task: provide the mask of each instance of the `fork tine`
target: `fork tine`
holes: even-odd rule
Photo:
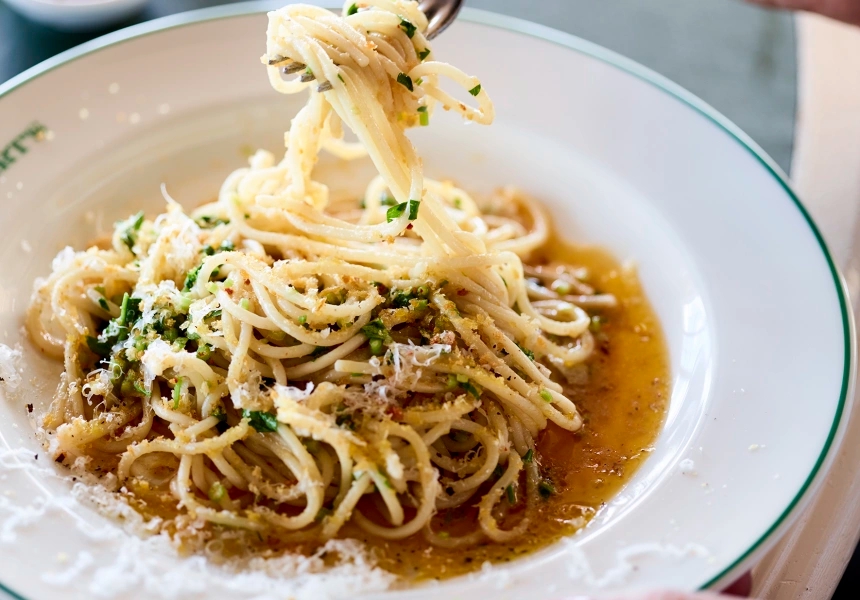
[[[284,68],[284,74],[292,74],[305,69],[306,65],[302,63],[297,62],[293,62]]]

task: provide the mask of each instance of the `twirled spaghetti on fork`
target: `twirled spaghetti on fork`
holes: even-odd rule
[[[43,350],[64,360],[65,370],[53,404],[43,420],[57,460],[151,487],[167,486],[183,510],[198,519],[288,540],[326,540],[350,523],[379,538],[398,539],[422,532],[433,544],[452,547],[487,540],[505,542],[523,534],[540,499],[555,490],[541,471],[535,440],[550,422],[572,433],[582,426],[580,415],[556,378],[588,358],[594,347],[587,308],[613,306],[614,296],[596,293],[574,268],[523,265],[547,240],[549,229],[538,205],[508,190],[491,215],[450,183],[427,180],[406,129],[428,124],[439,105],[481,125],[493,122],[493,105],[479,80],[437,59],[423,33],[428,23],[414,1],[368,0],[345,6],[341,17],[312,6],[295,5],[270,13],[265,62],[273,88],[287,94],[309,90],[308,100],[291,124],[282,161],[262,150],[224,182],[217,201],[187,213],[168,197],[166,211],[151,220],[140,213],[117,225],[109,248],[60,253],[50,276],[38,283],[28,315],[30,335]],[[327,187],[312,178],[320,150],[348,159],[369,155],[380,175],[368,185],[363,202],[330,201]],[[448,535],[430,527],[434,513],[477,502],[477,526],[466,535]],[[458,101],[439,86],[444,78],[465,89],[474,105]],[[358,143],[344,141],[344,127],[355,133]]]

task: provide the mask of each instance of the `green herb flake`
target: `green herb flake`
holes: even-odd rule
[[[259,411],[250,411],[246,409],[242,409],[242,417],[249,420],[251,426],[259,432],[273,432],[278,430],[278,422],[276,416],[270,413]]]
[[[345,83],[345,81],[340,73],[338,73],[337,76],[340,81],[344,83]]]
[[[404,73],[399,73],[396,79],[396,81],[408,89],[410,92],[414,91],[414,85],[412,80],[409,76]]]
[[[387,222],[391,222],[401,217],[405,212],[407,207],[407,203],[403,202],[392,207],[387,210],[386,215]]]
[[[141,211],[135,215],[134,219],[130,225],[126,227],[120,237],[124,244],[130,249],[131,251],[136,242],[137,236],[135,235],[140,229],[144,220],[144,213]]]
[[[481,91],[481,84],[479,84],[473,88],[469,90],[469,93],[473,96],[478,96],[478,95]]]
[[[481,395],[480,391],[475,385],[468,381],[464,382],[459,382],[459,386],[464,390],[475,398],[479,399]]]
[[[408,204],[409,212],[408,220],[413,221],[417,219],[418,213],[420,206],[420,200],[409,200]]]
[[[548,403],[552,403],[553,401],[553,397],[550,391],[546,389],[541,389],[539,393],[540,397],[546,402]]]
[[[130,297],[128,293],[125,293],[122,300],[120,315],[117,321],[118,325],[128,327],[134,324],[142,315],[139,308],[142,299]]]
[[[305,325],[307,322],[307,316],[305,315],[300,315],[298,318],[298,323],[301,325]]]
[[[173,409],[178,411],[179,407],[181,398],[181,389],[183,382],[183,378],[179,377],[176,382],[174,386],[172,394],[173,404]]]
[[[533,361],[535,360],[535,356],[534,352],[518,344],[517,345],[519,348],[529,359]]]
[[[418,57],[420,61],[424,60],[428,57],[431,52],[430,48],[426,48],[418,52]]]
[[[227,491],[224,485],[220,482],[217,481],[213,483],[208,492],[209,499],[214,503],[219,504],[227,495]]]
[[[542,498],[547,499],[556,492],[554,485],[549,481],[543,478],[538,485],[538,491]]]
[[[207,361],[211,358],[212,352],[212,346],[206,344],[202,344],[196,351],[196,357],[201,360]]]
[[[185,279],[183,287],[183,291],[189,291],[193,288],[196,283],[199,273],[202,267],[202,263],[192,270],[188,272]]]
[[[530,448],[522,458],[523,462],[527,464],[529,464],[533,462],[534,458],[534,453],[533,449]]]
[[[423,106],[418,108],[419,116],[419,124],[422,126],[429,126],[429,115],[427,112],[427,107]]]
[[[354,3],[348,8],[347,12],[347,16],[355,15],[358,11],[358,7],[356,3]]]
[[[86,343],[89,349],[95,354],[103,358],[107,357],[111,354],[112,344],[106,341],[102,341],[97,338],[90,336],[86,336]]]
[[[146,388],[143,383],[140,379],[135,379],[133,382],[133,386],[135,390],[143,396],[148,398],[151,395],[151,391]]]
[[[410,39],[413,37],[417,29],[415,25],[405,19],[401,19],[400,27],[406,34]]]
[[[109,312],[109,306],[107,302],[104,298],[99,298],[98,301],[99,306],[104,310]]]
[[[507,499],[510,505],[515,505],[517,501],[516,491],[512,485],[507,485],[506,491]]]

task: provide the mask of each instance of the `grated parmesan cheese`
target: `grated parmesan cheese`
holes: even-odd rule
[[[14,349],[4,344],[0,344],[0,386],[4,386],[8,390],[14,390],[21,384],[21,365],[22,351],[18,344]]]

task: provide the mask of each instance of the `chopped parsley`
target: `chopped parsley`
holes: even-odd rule
[[[399,73],[396,79],[396,81],[405,87],[411,92],[414,91],[414,87],[412,79],[404,73]]]
[[[381,320],[377,318],[370,322],[362,328],[362,333],[369,339],[369,346],[372,354],[376,356],[383,354],[384,344],[391,339],[388,331]]]
[[[141,299],[137,298],[131,298],[128,293],[125,293],[122,300],[120,316],[118,318],[118,324],[127,327],[135,323],[142,315],[139,308],[140,307]]]
[[[199,226],[206,228],[212,228],[218,225],[230,223],[229,219],[224,219],[217,217],[206,215],[199,217]]]
[[[430,48],[426,48],[418,52],[418,56],[419,60],[423,61],[424,60],[428,57],[431,52]]]
[[[400,27],[406,34],[410,39],[413,37],[417,29],[415,25],[405,19],[401,19]]]
[[[523,462],[527,464],[533,462],[534,457],[534,453],[533,449],[530,448],[522,458]]]
[[[87,336],[86,341],[88,348],[95,354],[103,358],[107,357],[111,354],[111,350],[113,345],[110,341],[103,341],[98,338]]]
[[[529,359],[533,361],[535,360],[535,356],[534,352],[517,344],[519,348]]]
[[[538,491],[542,498],[547,499],[557,491],[551,482],[543,478],[538,485]]]
[[[546,402],[548,403],[552,403],[553,401],[553,397],[550,391],[546,389],[541,389],[539,393],[540,397]]]
[[[211,501],[217,504],[221,502],[227,495],[227,491],[224,485],[220,482],[217,481],[213,483],[208,492],[208,495]]]
[[[99,298],[98,301],[99,306],[104,310],[109,312],[109,307],[107,301],[103,298]]]
[[[249,420],[251,426],[259,432],[273,432],[278,430],[278,422],[276,416],[270,413],[259,411],[250,411],[246,409],[242,409],[242,417]]]
[[[479,389],[475,385],[468,381],[464,382],[459,382],[459,386],[468,393],[472,395],[475,399],[480,399],[481,393]]]
[[[408,200],[410,201],[401,203],[389,208],[386,214],[387,222],[391,222],[401,217],[406,212],[408,206],[408,220],[412,221],[417,218],[420,205],[420,201],[416,200]]]
[[[208,344],[202,344],[197,348],[196,353],[196,357],[201,360],[207,361],[211,358],[212,352],[212,347]]]
[[[124,228],[123,232],[120,234],[120,238],[131,251],[136,242],[137,238],[136,234],[140,229],[144,220],[144,213],[141,211],[135,215],[130,224]]]
[[[469,93],[473,96],[477,96],[481,91],[481,84],[478,84],[473,88],[469,90]]]
[[[183,287],[183,291],[189,291],[193,288],[196,283],[199,273],[202,267],[202,264],[188,272],[185,279]],[[211,249],[211,245],[209,248]]]
[[[506,490],[507,499],[510,505],[515,505],[517,501],[516,491],[513,485],[508,485]]]
[[[179,408],[181,397],[181,389],[183,382],[183,378],[179,377],[176,381],[173,390],[172,394],[173,404],[173,409],[176,410]]]
[[[358,7],[356,3],[354,3],[348,8],[347,12],[347,16],[355,15],[358,11]]]

